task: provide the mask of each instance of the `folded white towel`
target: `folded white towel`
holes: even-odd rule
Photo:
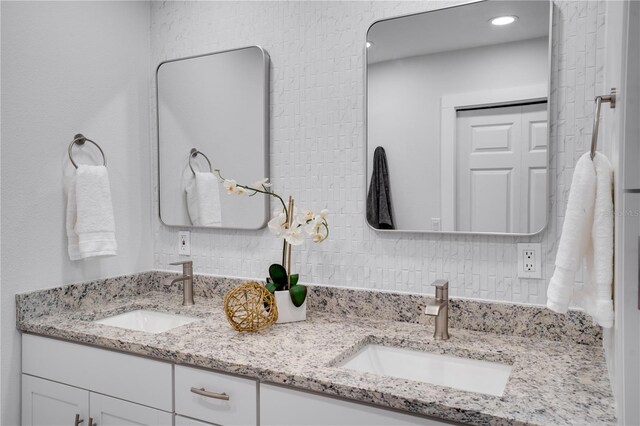
[[[117,244],[115,238],[115,225],[107,169],[103,166],[96,166],[80,165],[70,182],[68,190],[66,225],[68,240],[68,252],[71,260],[77,260],[95,256],[112,255],[117,254]]]
[[[195,172],[195,177],[191,178],[187,184],[186,188],[187,198],[187,205],[188,211],[192,224],[196,226],[222,226],[221,207],[219,188],[219,183],[215,175],[209,172]]]
[[[613,222],[612,175],[611,165],[606,157],[599,153],[591,160],[590,153],[586,153],[579,159],[574,172],[561,236],[555,263],[556,267],[547,289],[547,308],[562,313],[566,312],[572,300],[578,306],[583,308],[600,325],[607,328],[612,327],[614,318],[612,296],[613,266]],[[575,274],[585,258],[586,271],[584,285],[579,287],[575,287]]]

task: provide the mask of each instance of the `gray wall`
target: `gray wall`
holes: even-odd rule
[[[1,3],[2,23],[2,144],[1,177],[2,230],[1,387],[2,425],[18,425],[20,416],[20,339],[15,327],[14,293],[29,290],[150,269],[152,265],[150,225],[150,165],[148,105],[149,59],[149,5],[142,2],[6,2]],[[101,144],[107,156],[115,218],[118,256],[72,262],[68,259],[65,229],[66,198],[63,191],[66,175],[73,171],[66,155],[67,146],[77,131]]]

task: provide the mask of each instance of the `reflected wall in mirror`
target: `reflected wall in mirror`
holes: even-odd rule
[[[548,199],[548,99],[549,93],[551,4],[546,1],[483,1],[424,13],[380,21],[373,24],[367,33],[367,221],[373,228],[426,232],[430,231],[505,234],[534,234],[546,226]],[[508,25],[495,25],[502,16]]]
[[[192,226],[243,229],[258,229],[264,227],[268,219],[268,197],[228,196],[214,171],[221,168],[225,178],[232,178],[240,182],[253,182],[269,176],[268,122],[269,56],[258,46],[244,48],[163,62],[157,70],[159,188],[160,218],[165,225],[187,227]]]

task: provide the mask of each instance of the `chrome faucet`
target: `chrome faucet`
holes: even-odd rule
[[[448,280],[438,280],[431,284],[436,287],[435,296],[435,302],[431,302],[427,303],[424,314],[435,317],[435,324],[434,339],[439,340],[449,340],[448,327],[448,309],[449,305],[448,292]]]
[[[170,265],[183,265],[183,272],[182,276],[175,279],[171,281],[169,285],[172,285],[177,282],[183,281],[183,306],[190,306],[194,305],[193,290],[193,262],[189,260],[190,261],[185,261],[170,263]]]

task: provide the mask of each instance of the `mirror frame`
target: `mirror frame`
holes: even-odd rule
[[[426,11],[380,19],[373,22],[367,29],[363,48],[364,52],[364,132],[365,139],[364,150],[365,167],[364,180],[364,199],[367,199],[369,184],[368,150],[369,146],[368,129],[368,53],[367,44],[369,33],[376,24],[383,22],[440,11],[461,7],[473,4],[499,0],[473,0],[467,2]],[[545,214],[545,225],[538,231],[531,233],[474,232],[458,231],[443,231],[398,229],[379,229],[372,226],[366,218],[366,203],[365,201],[364,219],[368,227],[376,232],[387,233],[411,233],[441,235],[478,235],[514,237],[533,236],[543,233],[549,225],[551,203],[549,201]],[[552,143],[551,134],[551,81],[553,66],[552,59],[553,37],[553,19],[554,5],[552,0],[546,0],[549,6],[548,53],[547,91],[547,104],[548,140],[546,156],[547,171],[550,170],[550,151]],[[548,173],[546,183],[547,201],[550,196],[551,180]]]
[[[252,48],[258,48],[262,54],[264,71],[264,103],[263,107],[264,115],[264,126],[263,133],[264,149],[265,155],[263,159],[265,174],[264,178],[270,178],[270,56],[266,50],[259,45],[251,45],[241,47],[178,58],[166,60],[159,63],[156,68],[155,75],[156,117],[157,165],[157,184],[158,206],[158,217],[162,225],[174,228],[182,228],[212,230],[228,230],[251,231],[259,230],[265,228],[271,217],[270,210],[270,200],[264,196],[264,204],[265,218],[263,222],[260,226],[253,228],[248,228],[228,227],[222,226],[218,227],[208,226],[184,225],[166,224],[162,217],[161,200],[161,188],[160,181],[161,177],[160,156],[160,149],[159,95],[158,73],[162,65],[169,63],[226,53]]]

